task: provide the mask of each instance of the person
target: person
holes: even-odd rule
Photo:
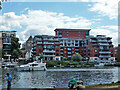
[[[7,74],[7,78],[6,79],[8,84],[7,89],[8,90],[10,90],[12,82],[12,78],[8,72]]]
[[[75,79],[76,78],[72,78],[69,82],[69,87],[70,89],[74,89],[77,83]]]
[[[83,85],[83,81],[78,81],[76,86],[76,90],[85,90],[85,86]]]

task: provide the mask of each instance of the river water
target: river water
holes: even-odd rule
[[[116,67],[110,67],[105,69],[98,68],[100,69],[90,69],[92,68],[86,69],[74,69],[76,68],[72,69],[49,69],[46,71],[39,71],[23,72],[17,72],[16,70],[12,69],[3,69],[2,76],[2,87],[5,88],[7,87],[6,76],[7,78],[6,73],[8,72],[10,73],[13,79],[12,84],[12,88],[44,88],[61,87],[67,87],[68,83],[68,79],[69,80],[73,77],[77,80],[81,80],[83,81],[85,85],[104,84],[106,83],[117,82],[118,80],[118,69],[120,69],[120,68]]]

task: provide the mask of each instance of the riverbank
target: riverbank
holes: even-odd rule
[[[92,85],[87,85],[85,90],[120,90],[120,83],[109,83],[111,84],[106,84]],[[69,90],[69,88],[67,87],[64,87],[60,88],[50,88],[44,89],[34,88],[32,89],[33,88],[29,89],[24,89],[27,90]],[[76,89],[72,89],[70,90],[74,90]],[[13,90],[14,90],[14,89],[13,88]]]

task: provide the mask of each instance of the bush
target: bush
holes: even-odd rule
[[[49,61],[51,62],[47,62],[47,67],[52,67],[56,66],[56,62],[54,61]]]
[[[79,54],[76,54],[72,55],[72,60],[75,61],[81,61],[82,60],[82,56]]]
[[[68,61],[64,61],[60,63],[62,64],[60,65],[66,66],[70,65],[70,62]]]

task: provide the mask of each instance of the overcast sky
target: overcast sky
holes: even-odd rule
[[[90,28],[91,30],[91,35],[96,35],[100,34],[109,36],[113,38],[112,40],[114,45],[117,46],[118,42],[118,26],[117,28],[118,22],[118,0],[65,0],[67,1],[65,2],[58,2],[62,0],[45,0],[47,1],[45,2],[41,2],[44,0],[30,0],[27,2],[28,0],[8,0],[8,2],[4,2],[2,5],[3,9],[2,10],[2,14],[0,17],[0,30],[16,30],[17,32],[17,37],[19,37],[22,43],[27,40],[27,38],[31,35],[36,35],[40,34],[40,35],[44,34],[51,35],[55,35],[54,30],[56,28],[80,28],[78,29],[85,28]],[[48,1],[52,1],[53,2],[48,2]]]

